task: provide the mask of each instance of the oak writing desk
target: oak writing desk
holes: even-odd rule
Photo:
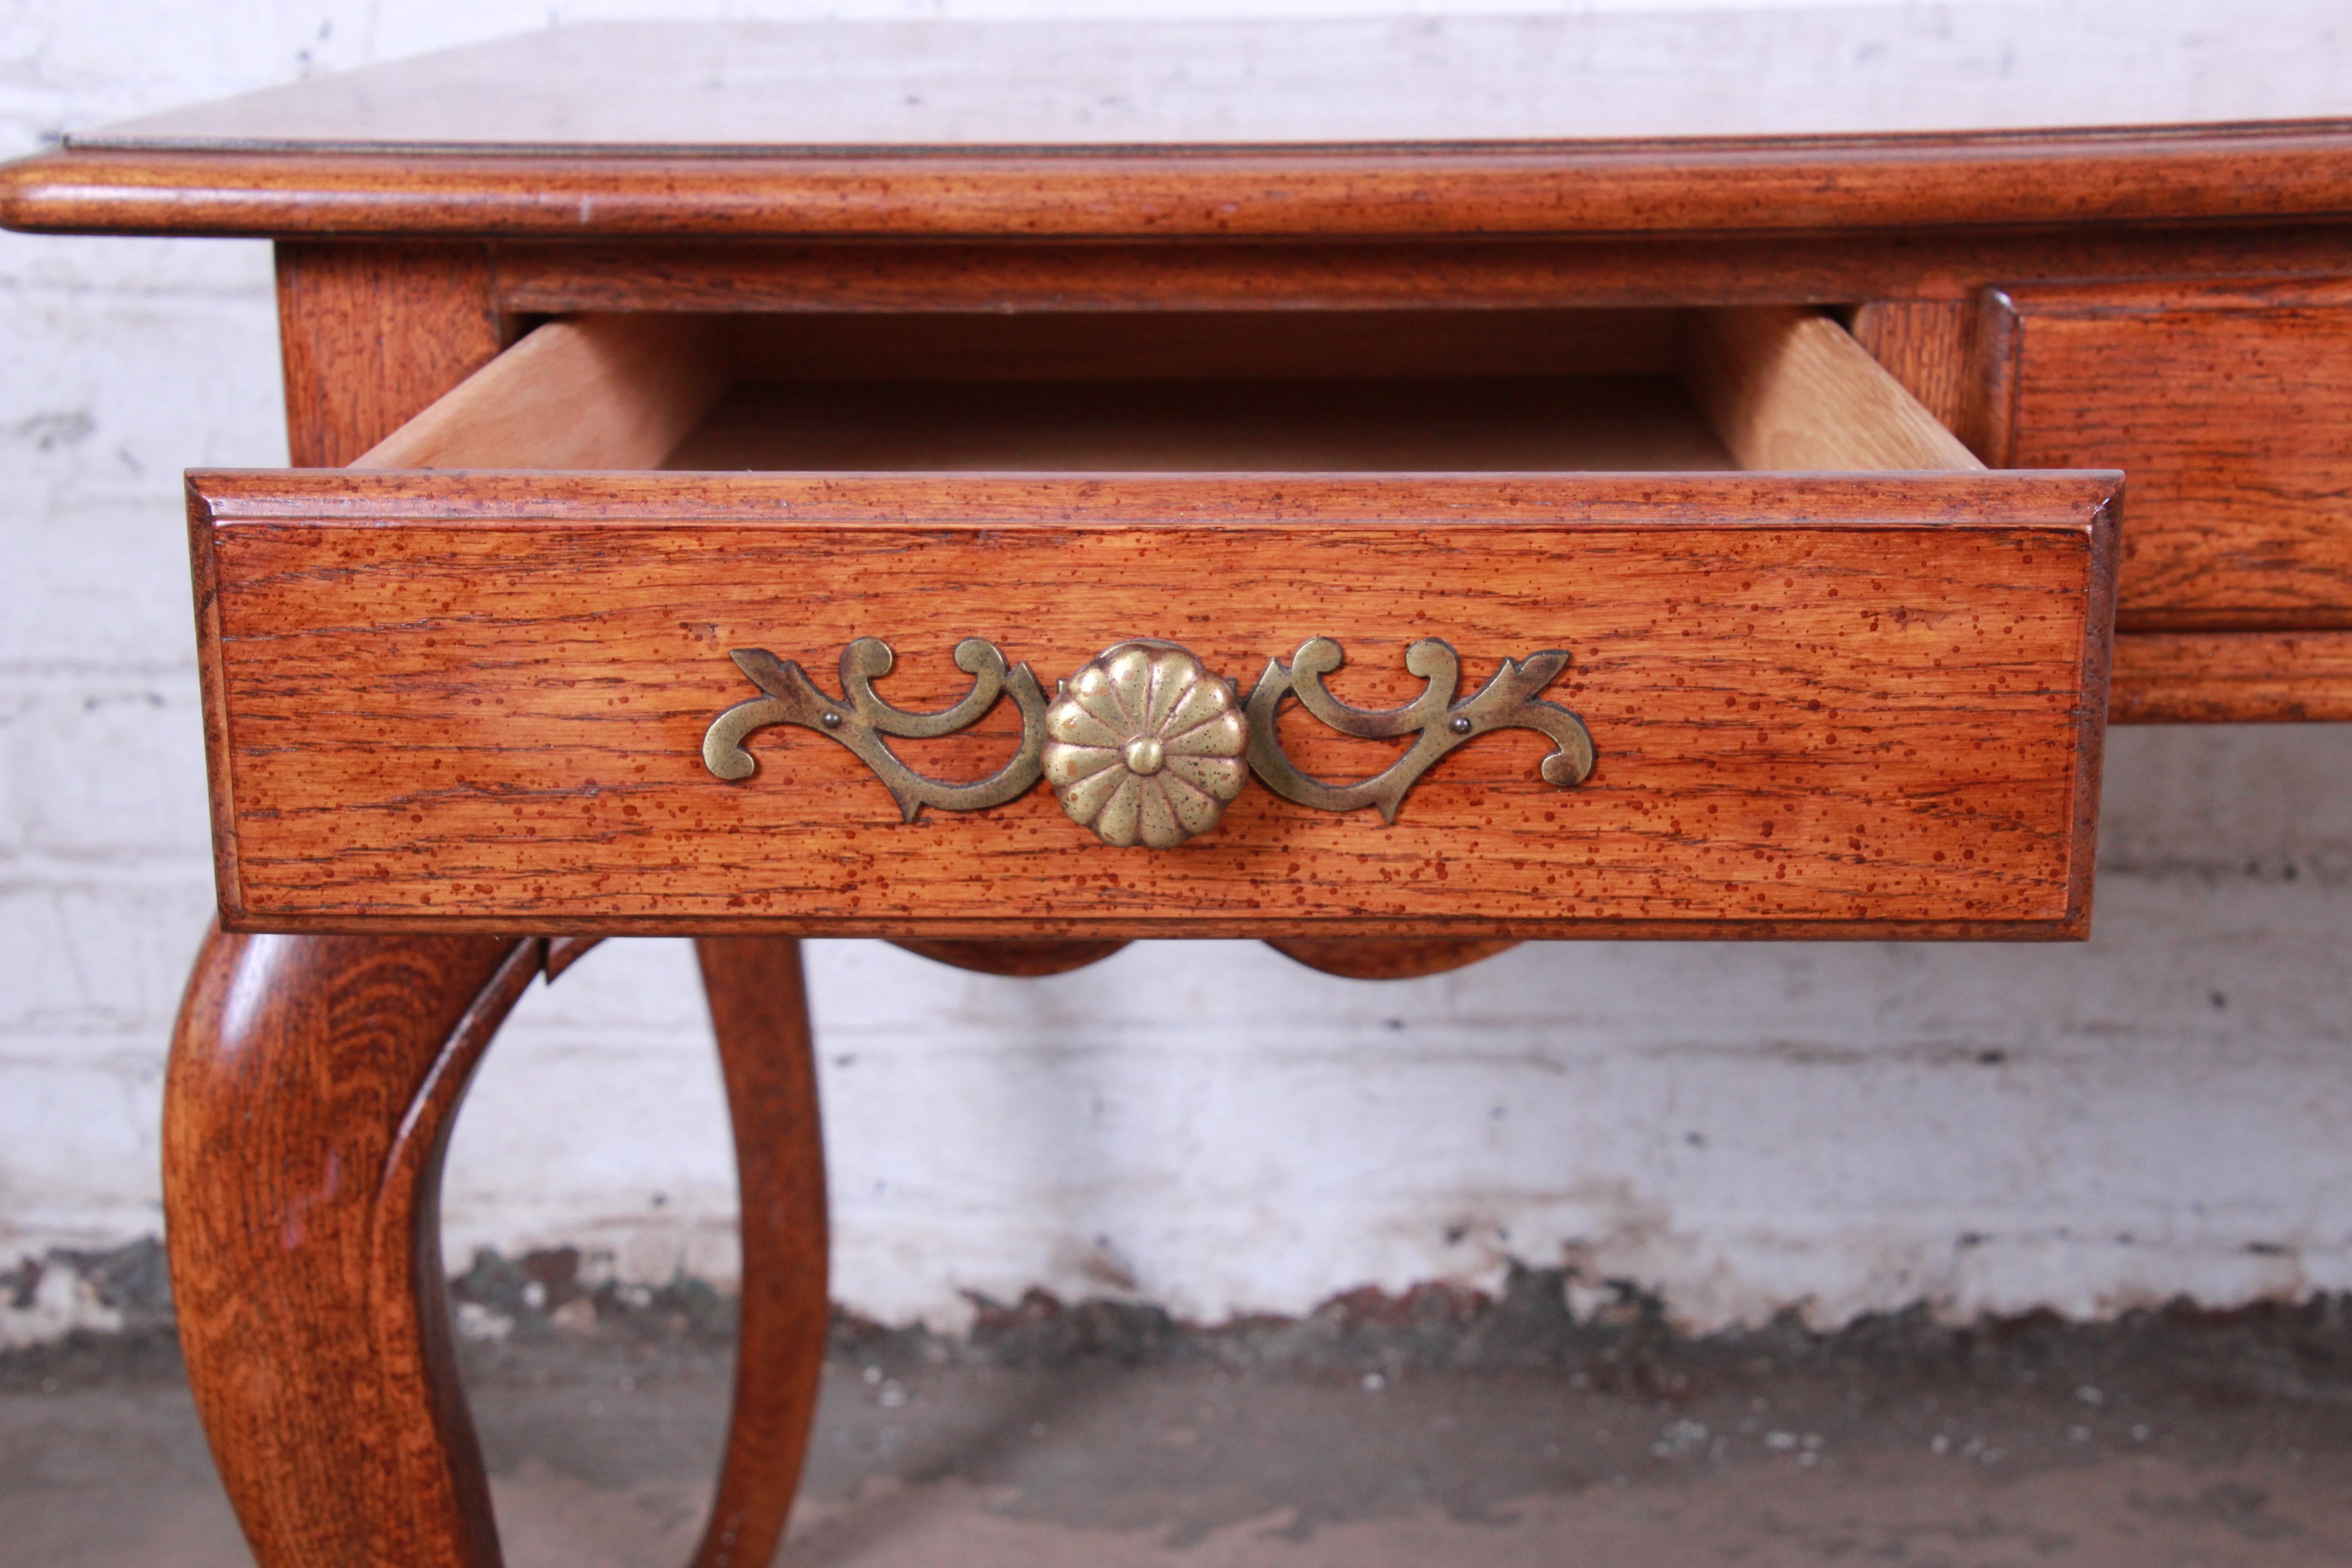
[[[520,991],[614,933],[697,937],[730,1097],[742,1192],[742,1335],[731,1436],[700,1563],[766,1562],[792,1501],[826,1325],[825,1197],[798,938],[870,935],[997,973],[1051,973],[1144,937],[1258,936],[1312,966],[1369,978],[1437,972],[1530,937],[2073,939],[2085,932],[2105,722],[2352,718],[2352,75],[2332,34],[2283,15],[2220,41],[2142,7],[2048,16],[2007,10],[1293,24],[580,27],[320,80],[93,133],[0,171],[0,222],[28,230],[268,237],[275,241],[292,469],[188,476],[219,903],[173,1047],[164,1154],[173,1287],[191,1379],[228,1490],[264,1563],[490,1563],[499,1547],[451,1353],[436,1214],[440,1157],[468,1076]]]

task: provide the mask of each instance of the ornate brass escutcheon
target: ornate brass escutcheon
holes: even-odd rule
[[[1279,795],[1312,808],[1343,813],[1372,805],[1393,823],[1406,792],[1443,755],[1491,729],[1526,728],[1549,735],[1556,748],[1539,765],[1540,777],[1559,789],[1581,784],[1595,764],[1592,740],[1577,714],[1538,695],[1568,666],[1569,654],[1554,649],[1508,659],[1479,691],[1457,703],[1460,659],[1446,642],[1423,638],[1406,649],[1406,669],[1428,682],[1421,696],[1395,710],[1363,710],[1340,701],[1322,683],[1345,662],[1340,644],[1326,637],[1308,639],[1287,664],[1272,658],[1247,698],[1177,643],[1135,638],[1111,646],[1063,684],[1050,704],[1029,665],[1011,666],[993,643],[971,637],[957,644],[954,663],[975,679],[971,691],[950,708],[926,715],[894,708],[876,695],[871,683],[892,669],[893,651],[879,638],[855,638],[840,657],[844,700],[832,699],[796,664],[758,648],[733,649],[730,658],[765,695],[726,709],[706,731],[703,761],[719,779],[741,782],[757,769],[743,742],[762,726],[793,723],[826,735],[862,758],[889,791],[908,823],[927,805],[966,812],[1010,803],[1044,776],[1069,816],[1114,847],[1171,847],[1213,828],[1253,773]],[[957,784],[916,773],[889,750],[883,737],[935,738],[973,724],[1005,695],[1021,710],[1023,741],[1004,767],[979,781]],[[1293,700],[1333,730],[1361,738],[1414,737],[1405,752],[1373,778],[1336,785],[1305,774],[1282,752],[1276,725],[1283,702]]]

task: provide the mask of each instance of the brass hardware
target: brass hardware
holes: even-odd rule
[[[1011,667],[992,642],[971,637],[956,646],[954,663],[975,679],[971,691],[947,710],[922,715],[890,707],[871,686],[893,668],[894,654],[878,637],[853,639],[839,660],[844,700],[826,695],[798,665],[759,648],[732,649],[730,657],[765,695],[730,706],[708,727],[702,745],[707,768],[723,781],[747,780],[757,766],[742,742],[757,729],[783,722],[813,729],[851,750],[875,772],[911,823],[925,805],[968,812],[1012,802],[1044,776],[1069,816],[1113,846],[1170,847],[1213,827],[1253,773],[1286,800],[1338,813],[1375,805],[1391,823],[1411,786],[1442,756],[1481,733],[1504,727],[1538,730],[1556,743],[1538,767],[1542,779],[1563,789],[1581,783],[1593,769],[1593,742],[1578,715],[1537,695],[1568,666],[1569,654],[1553,649],[1510,660],[1478,692],[1455,703],[1460,659],[1446,642],[1423,638],[1406,648],[1405,668],[1428,684],[1415,700],[1391,710],[1359,710],[1330,696],[1322,680],[1345,662],[1340,643],[1319,636],[1302,645],[1288,666],[1273,658],[1246,700],[1179,644],[1145,638],[1114,644],[1063,685],[1050,705],[1028,664]],[[889,750],[883,738],[935,739],[970,727],[1009,694],[1022,713],[1023,737],[1014,755],[995,774],[962,784],[915,773]],[[1329,784],[1300,772],[1282,752],[1276,727],[1282,702],[1291,698],[1330,728],[1360,738],[1416,737],[1403,755],[1374,777],[1351,784]]]
[[[1401,708],[1380,710],[1358,709],[1331,697],[1322,679],[1343,665],[1344,654],[1337,640],[1318,636],[1301,646],[1288,667],[1271,659],[1248,700],[1249,763],[1261,780],[1279,795],[1314,808],[1342,812],[1374,805],[1391,823],[1407,791],[1438,758],[1478,734],[1500,728],[1530,728],[1549,736],[1557,748],[1538,765],[1541,778],[1559,788],[1572,787],[1590,775],[1594,761],[1591,734],[1574,712],[1536,697],[1570,662],[1566,651],[1545,649],[1519,662],[1507,658],[1496,676],[1475,694],[1457,704],[1452,700],[1460,679],[1459,657],[1447,643],[1433,638],[1416,641],[1406,650],[1405,668],[1429,683],[1422,695]],[[1367,739],[1418,735],[1405,753],[1382,772],[1356,784],[1334,785],[1314,779],[1293,765],[1281,750],[1275,722],[1285,697],[1295,697],[1317,720],[1346,734]]]
[[[966,812],[1003,805],[1028,790],[1039,777],[1047,706],[1040,684],[1026,663],[1010,668],[995,645],[980,637],[964,638],[954,650],[954,664],[975,679],[971,691],[950,708],[925,715],[894,708],[874,693],[871,682],[891,671],[895,655],[881,639],[865,636],[846,645],[838,666],[846,701],[827,696],[799,666],[758,647],[730,650],[732,660],[767,695],[739,703],[720,713],[705,732],[702,753],[708,769],[723,781],[750,778],[757,766],[742,742],[754,730],[784,722],[810,728],[848,748],[868,765],[898,801],[904,821],[912,822],[925,805]],[[1010,695],[1023,715],[1022,741],[1013,758],[998,772],[974,783],[952,784],[916,773],[889,751],[882,736],[925,739],[950,735],[978,721],[1005,695]]]
[[[1067,815],[1113,847],[1171,847],[1213,826],[1246,782],[1247,731],[1234,688],[1180,645],[1139,638],[1108,647],[1066,682],[1046,712],[1043,771]]]

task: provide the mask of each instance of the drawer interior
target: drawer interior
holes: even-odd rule
[[[504,356],[360,460],[362,467],[800,471],[1477,471],[1968,470],[1982,466],[1829,317],[1799,308],[1756,309],[908,315],[584,316],[540,324]]]

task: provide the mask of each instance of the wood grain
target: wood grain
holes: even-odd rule
[[[1124,940],[1044,940],[947,941],[904,938],[894,940],[894,945],[923,957],[963,970],[1010,977],[1034,978],[1074,971],[1105,960],[1129,944]]]
[[[1685,312],[1682,335],[1685,380],[1739,467],[1755,470],[1809,471],[1979,469],[1984,466],[1837,322],[1798,306],[1766,306]]]
[[[505,342],[504,323],[494,299],[488,250],[479,245],[287,242],[277,247],[278,297],[291,462],[298,467],[335,467],[349,463],[499,353]]]
[[[1305,966],[1344,978],[1372,981],[1404,979],[1450,972],[1487,959],[1520,944],[1512,941],[1387,941],[1355,938],[1329,939],[1271,939],[1266,944]]]
[[[1937,422],[1954,434],[1981,459],[1979,431],[1983,421],[1983,374],[1975,342],[1980,306],[1971,300],[1871,300],[1857,308],[1850,328],[1854,340],[1897,380]]]
[[[708,938],[696,944],[727,1089],[740,1198],[741,1287],[734,1391],[725,1457],[707,1523],[693,1560],[696,1568],[769,1563],[784,1532],[815,1412],[830,1316],[827,1205],[824,1151],[805,982],[797,942],[770,938]]]
[[[1802,479],[1743,477],[1223,478],[195,475],[218,590],[218,661],[239,827],[241,921],[359,929],[729,930],[929,937],[1192,934],[1499,936],[1741,930],[2062,934],[2080,922],[2104,674],[2101,544],[2112,475]],[[1501,656],[1565,646],[1576,662],[1556,690],[1594,727],[1601,772],[1568,795],[1534,782],[1535,738],[1500,735],[1445,759],[1391,829],[1244,792],[1216,833],[1171,854],[1108,851],[1072,826],[1044,791],[984,814],[932,813],[903,828],[861,763],[815,735],[763,733],[760,777],[727,787],[700,769],[702,728],[748,691],[725,650],[768,646],[824,675],[850,637],[884,634],[900,649],[905,704],[938,703],[957,689],[944,654],[963,635],[990,635],[1053,679],[1119,636],[1173,636],[1240,680],[1319,631],[1348,644],[1342,694],[1375,704],[1418,686],[1395,668],[1407,640],[1446,635],[1481,681]],[[948,776],[985,772],[1009,740],[997,726],[913,759]],[[1310,770],[1353,752],[1302,751]]]
[[[667,469],[1717,469],[1733,463],[1672,374],[1675,319],[1670,312],[1428,313],[1392,331],[1387,320],[1347,313],[1259,332],[1247,316],[1110,320],[1098,338],[1085,318],[806,318],[757,322],[698,314],[590,314],[543,324],[353,463],[359,468]],[[1838,415],[1866,421],[1882,411],[1855,405]]]
[[[959,344],[934,360],[898,334],[884,334],[883,364],[924,380],[802,380],[851,366],[859,334],[829,323],[814,368],[705,316],[583,316],[544,325],[366,454],[355,468],[782,469],[1708,469],[1731,466],[1794,470],[1965,469],[1982,466],[1834,321],[1792,306],[1684,311],[1679,321],[1685,379],[1716,428],[1710,433],[1684,392],[1662,378],[1562,374],[1550,360],[1646,362],[1668,350],[1663,332],[1625,331],[1621,312],[1601,312],[1591,334],[1556,327],[1506,360],[1494,349],[1466,366],[1453,356],[1454,331],[1423,330],[1411,346],[1428,355],[1422,376],[1321,375],[1327,332],[1278,334],[1247,356],[1257,374],[1209,379],[1218,342],[1237,331],[1234,318],[1207,318],[1192,328],[1189,375],[1107,381],[1089,336],[1056,323],[1047,331],[989,335],[1007,353],[995,380]],[[719,342],[734,342],[738,369],[781,379],[725,392]],[[1112,344],[1137,334],[1113,322]]]
[[[535,940],[230,936],[213,933],[200,956],[179,1021],[165,1087],[163,1177],[174,1304],[191,1384],[220,1473],[257,1559],[270,1566],[320,1563],[494,1568],[499,1559],[481,1463],[454,1367],[439,1244],[437,1181],[446,1138],[466,1084],[491,1034],[542,962]]]
[[[509,323],[494,300],[488,254],[482,246],[295,242],[278,245],[275,255],[289,450],[296,467],[337,467],[359,457],[499,356]],[[215,880],[226,907],[238,904],[233,780],[215,770],[207,776]],[[214,620],[213,584],[198,552],[192,552],[195,619],[201,628]],[[207,745],[208,761],[226,754]]]
[[[692,156],[652,154],[88,150],[50,153],[0,166],[0,226],[32,232],[293,237],[361,234],[433,237],[662,238],[1417,236],[1604,233],[1854,231],[1954,226],[2272,220],[2338,214],[2352,176],[2352,132],[2337,126],[2260,125],[2091,133],[1703,140],[1468,149],[1101,152],[1082,157],[1027,153]]]
[[[2110,722],[2149,723],[2352,721],[2352,632],[2136,632],[2116,638]]]
[[[219,683],[219,669],[199,668],[205,739],[207,802],[210,850],[218,909],[242,908],[234,779],[228,765],[230,752],[226,727],[226,694]],[[192,496],[189,515],[191,578],[198,647],[219,638],[217,592],[212,566],[212,552]]]
[[[729,380],[710,321],[704,318],[604,315],[546,322],[472,374],[351,463],[353,468],[442,469],[603,468],[630,468],[656,467],[716,400]]]
[[[1551,235],[1514,238],[1456,235],[1402,239],[1221,239],[1218,243],[919,239],[795,242],[544,243],[509,237],[493,243],[500,305],[509,311],[546,314],[637,310],[797,314],[837,312],[1118,313],[1226,310],[1262,314],[1354,310],[1426,312],[1796,303],[1842,307],[1868,300],[1972,300],[1985,286],[2037,278],[2241,278],[2250,273],[2340,275],[2349,227],[2340,220],[2181,226],[2082,225],[2026,228],[1921,226],[1900,231]]]
[[[2007,467],[2065,467],[2092,452],[2129,472],[2132,500],[2124,535],[2119,624],[2131,630],[2352,628],[2352,279],[2019,285],[1994,298],[1998,318],[1984,335],[1992,404],[1986,434],[1990,459]]]
[[[212,935],[200,955],[174,1042],[165,1104],[164,1180],[175,1301],[191,1384],[223,1482],[257,1559],[270,1568],[316,1562],[495,1565],[499,1559],[481,1464],[453,1366],[438,1235],[438,1178],[446,1135],[473,1066],[531,973],[555,972],[585,944],[572,942],[561,958],[540,941]],[[504,329],[481,246],[282,245],[277,257],[290,450],[299,464],[341,464],[372,445],[498,353]],[[235,902],[236,828],[228,779],[214,776],[214,843],[221,889]],[[200,573],[195,583],[199,623],[213,618],[212,583]]]

